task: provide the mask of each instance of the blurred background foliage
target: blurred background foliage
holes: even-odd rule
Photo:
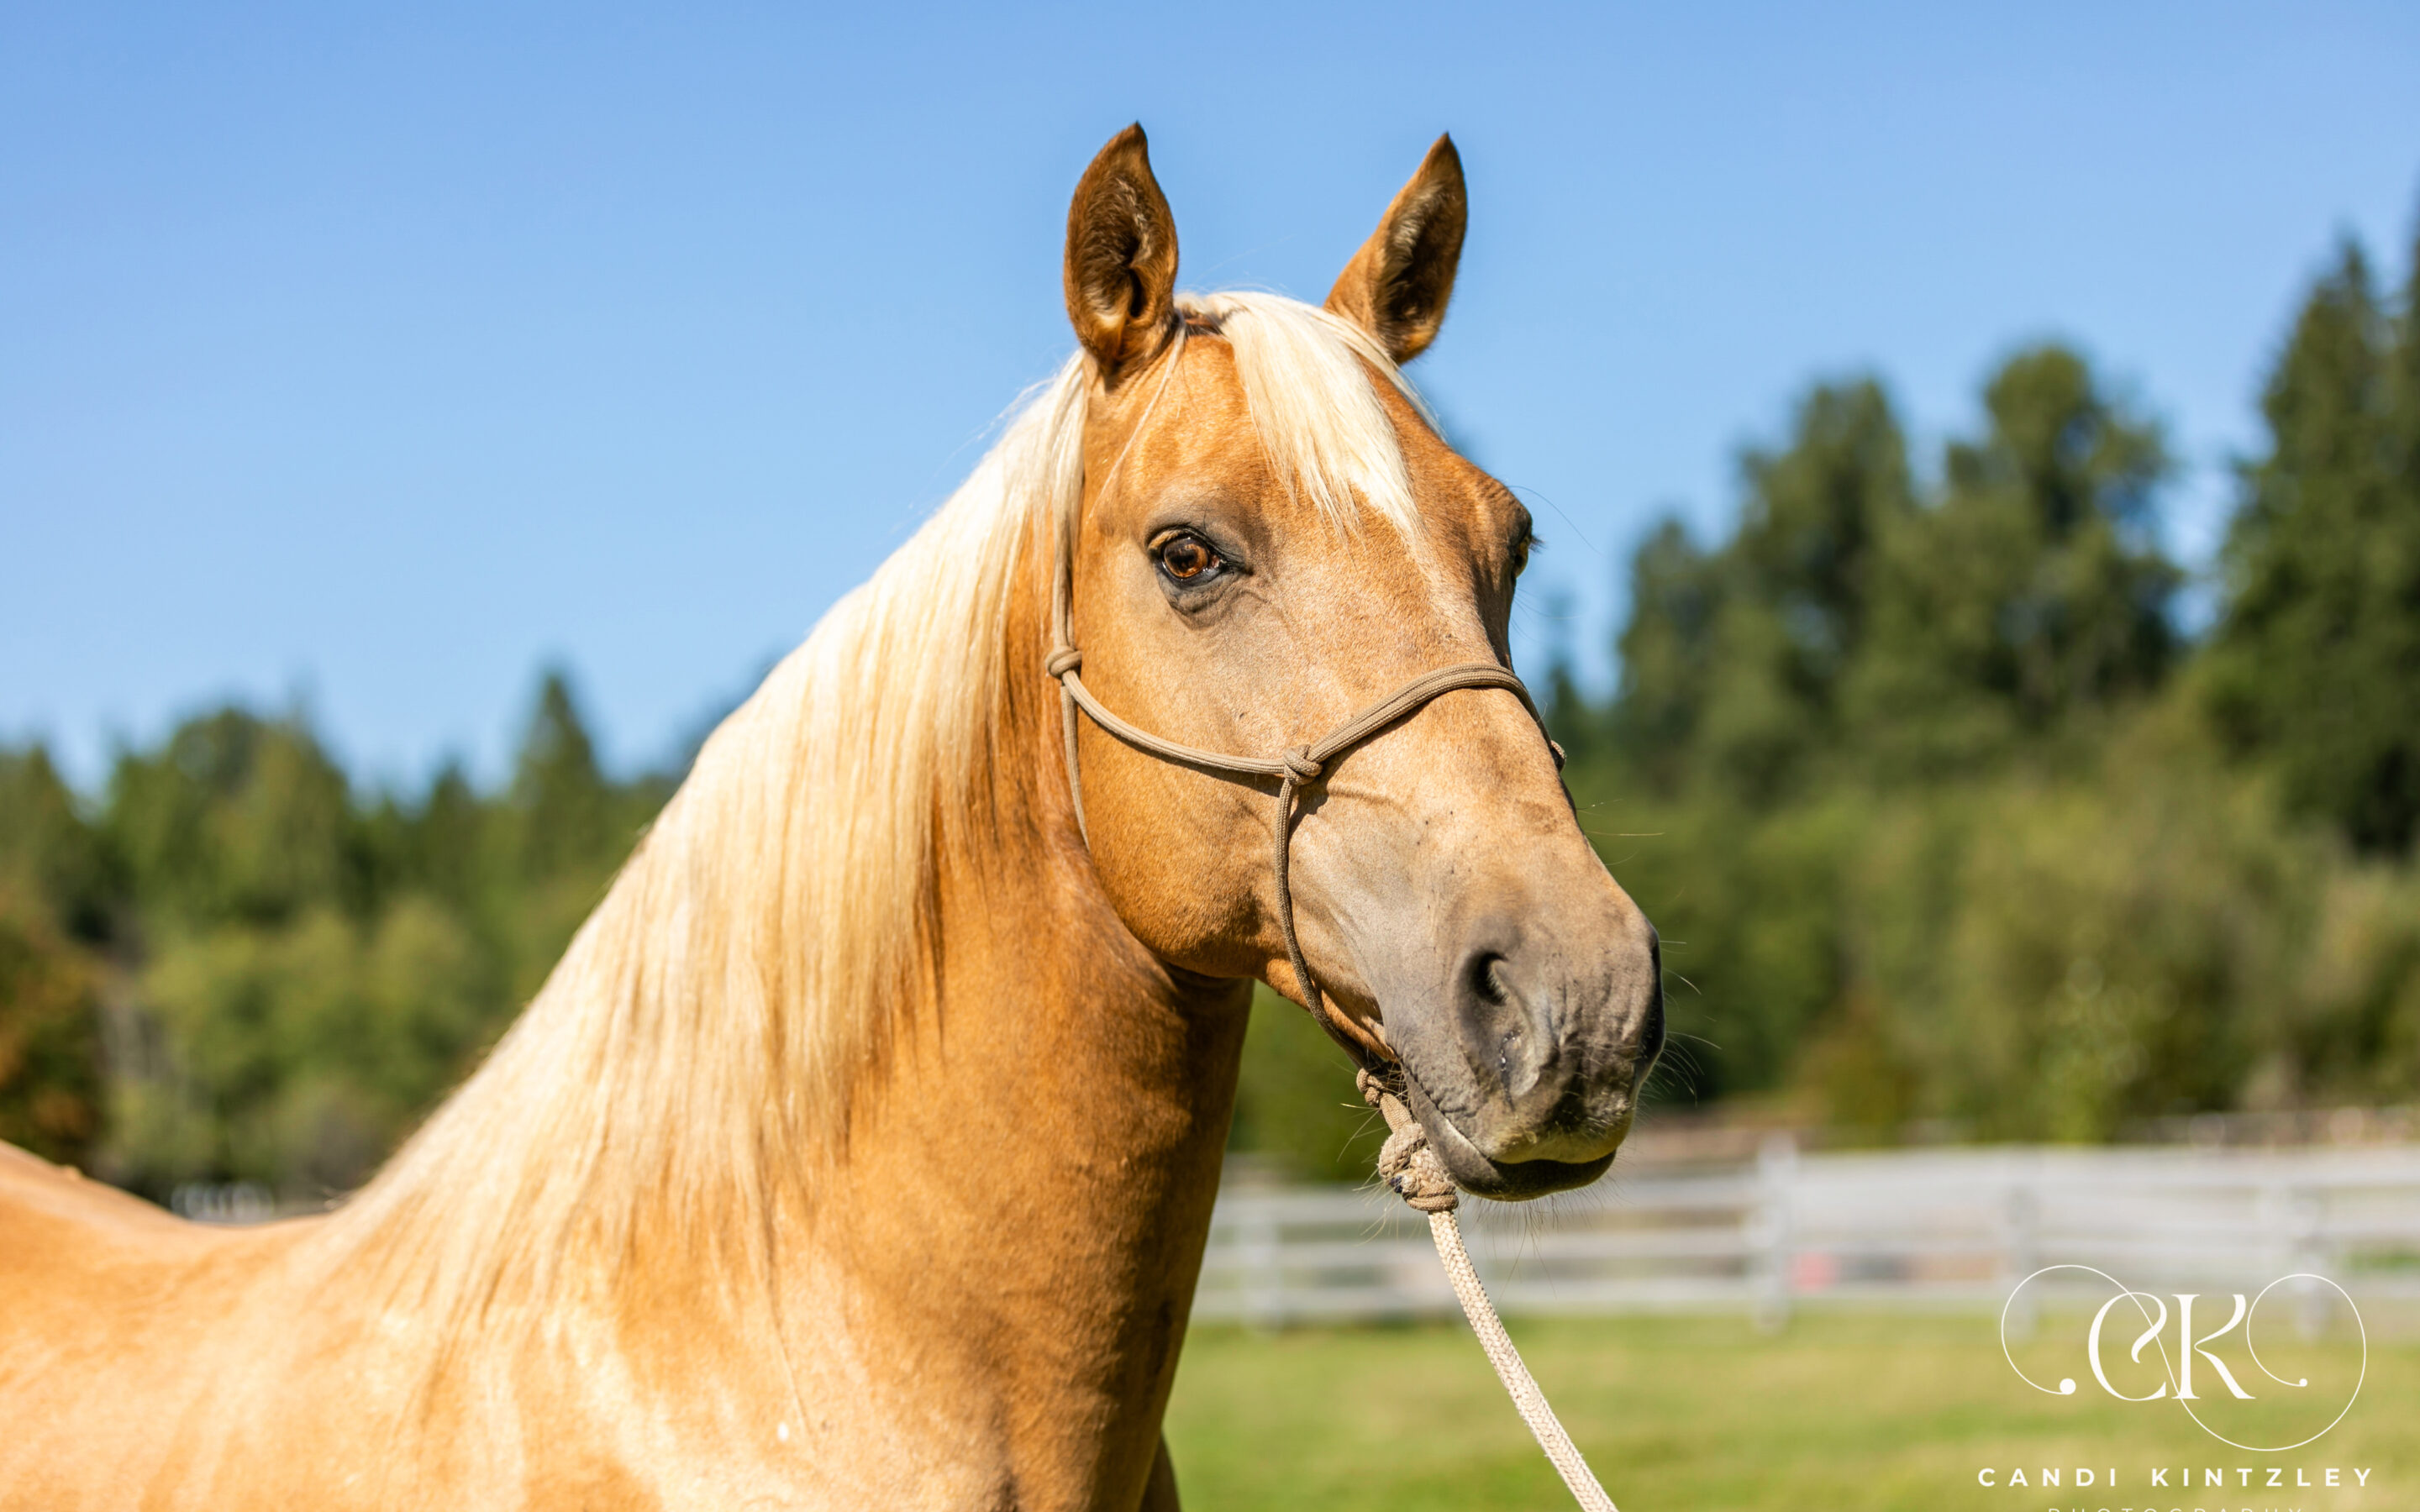
[[[1919,456],[1881,379],[1858,375],[1812,385],[1785,433],[1743,454],[1736,528],[1716,543],[1666,522],[1633,555],[1618,688],[1593,700],[1559,666],[1544,679],[1584,824],[1664,934],[1675,1042],[1656,1088],[1662,1103],[1824,1126],[1842,1138],[2105,1139],[2157,1115],[2413,1100],[2420,1079],[2420,330],[2412,272],[2387,291],[2350,245],[2305,299],[2265,389],[2266,453],[2240,464],[2237,509],[2204,612],[2180,612],[2189,577],[2163,549],[2158,507],[2175,468],[2151,411],[2065,346],[2018,350],[1988,378],[1977,430]],[[496,1037],[535,990],[677,777],[602,774],[564,675],[545,676],[511,781],[485,792],[450,767],[415,794],[368,791],[329,757],[303,717],[220,708],[118,758],[102,792],[71,792],[39,745],[0,751],[0,1136],[156,1195],[182,1180],[256,1179],[301,1198],[356,1184]],[[1300,1011],[1262,991],[1248,1041],[1234,1145],[1285,1175],[1362,1179],[1377,1137],[1342,1058]]]
[[[2188,578],[2161,549],[2157,508],[2171,465],[2152,416],[2071,349],[2050,345],[2014,353],[1985,384],[1980,426],[1920,467],[1882,384],[1867,377],[1816,384],[1783,438],[1743,455],[1737,528],[1706,547],[1668,524],[1635,557],[1618,694],[1599,706],[1558,678],[1553,718],[1575,755],[1571,784],[1610,862],[1665,933],[1674,1023],[1689,1035],[1667,1095],[1782,1105],[1792,1116],[1884,1139],[1928,1128],[1958,1137],[2098,1140],[2161,1114],[2407,1100],[2420,1093],[2420,347],[2411,278],[2389,297],[2350,246],[2308,297],[2266,384],[2267,454],[2240,464],[2239,497],[2203,633],[2187,634],[2177,599]]]
[[[0,1135],[158,1196],[183,1180],[253,1180],[300,1198],[355,1185],[461,1075],[532,995],[674,783],[664,775],[615,782],[601,772],[563,674],[545,675],[511,781],[501,793],[478,793],[458,768],[442,770],[420,795],[365,792],[334,762],[302,717],[224,708],[186,720],[155,748],[121,751],[103,792],[88,798],[70,792],[40,747],[0,753]]]

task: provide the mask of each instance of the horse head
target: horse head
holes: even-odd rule
[[[1363,1063],[1401,1076],[1406,1099],[1456,1182],[1483,1196],[1527,1198],[1592,1181],[1613,1160],[1665,1035],[1656,933],[1585,839],[1528,695],[1508,678],[1432,696],[1325,762],[1304,760],[1311,744],[1388,693],[1445,666],[1509,667],[1508,615],[1532,541],[1530,516],[1511,490],[1454,450],[1398,371],[1435,338],[1455,277],[1467,205],[1458,155],[1442,137],[1338,280],[1322,312],[1268,296],[1179,296],[1175,224],[1136,128],[1107,146],[1082,177],[1071,207],[1064,274],[1069,315],[1089,359],[1079,508],[1061,524],[1062,631],[1081,653],[1081,687],[1103,713],[1070,724],[1069,761],[1083,843],[1117,914],[1137,938],[1177,971],[1216,979],[1256,977],[1314,1010]],[[1140,745],[1108,712],[1194,753],[1295,754],[1280,772],[1239,772]]]

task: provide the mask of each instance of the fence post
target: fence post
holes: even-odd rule
[[[1754,1319],[1760,1330],[1770,1333],[1783,1329],[1790,1319],[1792,1251],[1792,1190],[1797,1173],[1798,1154],[1795,1139],[1786,1131],[1770,1134],[1760,1146],[1758,1158],[1759,1199],[1749,1217],[1747,1235],[1753,1253]]]
[[[2018,1183],[2008,1190],[2003,1214],[2002,1249],[2004,1285],[2014,1289],[2040,1267],[2040,1198],[2032,1187]],[[2030,1338],[2039,1324],[2040,1306],[2037,1293],[2029,1290],[2018,1294],[2012,1291],[2004,1314],[2009,1336],[2019,1339]]]
[[[2288,1199],[2290,1204],[2294,1272],[2327,1275],[2331,1257],[2324,1235],[2326,1201],[2325,1192],[2316,1186],[2294,1189]],[[2333,1311],[2334,1292],[2311,1280],[2295,1282],[2297,1333],[2305,1341],[2316,1340],[2324,1333]]]
[[[277,1216],[274,1194],[263,1184],[247,1180],[228,1183],[181,1182],[172,1192],[169,1203],[171,1211],[191,1221],[217,1225],[246,1226],[267,1222]]]
[[[1237,1246],[1243,1320],[1249,1329],[1263,1333],[1276,1331],[1285,1322],[1279,1227],[1270,1202],[1247,1198],[1237,1227]]]

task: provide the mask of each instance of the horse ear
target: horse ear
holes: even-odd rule
[[[1145,134],[1139,124],[1125,129],[1099,152],[1080,179],[1070,207],[1063,279],[1069,315],[1077,335],[1112,382],[1121,369],[1156,355],[1172,330],[1178,252],[1173,216],[1149,165]]]
[[[1344,269],[1326,301],[1326,308],[1368,329],[1397,363],[1408,362],[1429,347],[1439,330],[1454,282],[1467,221],[1466,191],[1459,155],[1449,135],[1440,135],[1419,167],[1390,205],[1377,228]]]

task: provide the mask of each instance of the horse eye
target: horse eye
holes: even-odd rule
[[[1215,572],[1221,563],[1216,551],[1197,536],[1180,532],[1158,547],[1157,557],[1162,570],[1171,579],[1181,582],[1197,581]]]

